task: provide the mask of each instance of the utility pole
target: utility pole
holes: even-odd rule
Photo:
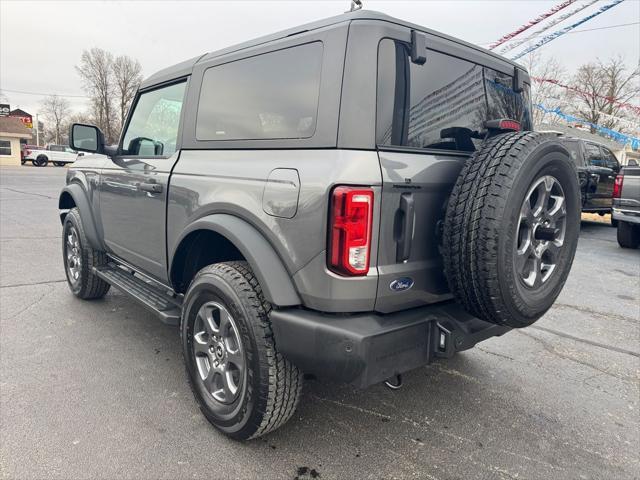
[[[40,146],[39,137],[39,124],[38,115],[36,112],[36,145],[39,146]]]

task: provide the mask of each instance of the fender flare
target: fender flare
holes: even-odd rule
[[[289,274],[280,258],[272,246],[258,230],[246,221],[229,214],[212,214],[194,221],[185,228],[172,248],[169,271],[172,272],[174,256],[184,238],[192,232],[198,230],[210,230],[223,236],[235,245],[250,265],[262,288],[265,298],[271,303],[278,306],[291,306],[300,305],[301,301]]]
[[[59,214],[62,225],[67,213],[68,207],[64,205],[63,197],[65,193],[70,195],[79,211],[82,222],[82,226],[89,242],[92,247],[99,250],[104,250],[102,243],[99,239],[90,203],[83,187],[77,183],[73,183],[64,187],[59,195],[58,208],[63,211]]]

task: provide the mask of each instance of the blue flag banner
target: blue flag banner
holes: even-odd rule
[[[569,114],[566,114],[558,108],[550,109],[537,103],[536,107],[547,113],[554,114],[568,122],[580,123],[594,129],[594,130],[611,139],[625,145],[630,143],[632,150],[636,150],[640,149],[640,138],[630,136],[614,130],[592,123]]]

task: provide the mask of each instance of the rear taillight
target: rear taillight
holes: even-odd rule
[[[374,192],[369,188],[340,186],[335,188],[332,193],[329,231],[328,265],[331,270],[339,274],[352,276],[367,275],[369,268]]]
[[[623,175],[619,174],[615,178],[614,182],[613,191],[613,198],[620,198],[623,184]]]
[[[29,155],[31,154],[31,150],[26,149],[25,151],[25,155]]]

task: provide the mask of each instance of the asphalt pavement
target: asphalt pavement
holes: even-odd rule
[[[297,413],[284,427],[266,437],[244,443],[229,440],[212,428],[200,413],[187,385],[176,328],[163,325],[151,314],[114,289],[102,300],[87,302],[76,299],[67,288],[61,258],[61,230],[56,199],[65,179],[65,168],[0,167],[0,478],[31,479],[196,478],[200,479],[261,478],[275,479],[392,478],[458,479],[640,479],[640,250],[622,250],[615,241],[615,229],[602,222],[583,221],[576,259],[569,280],[555,306],[533,326],[482,343],[474,349],[406,374],[404,388],[394,392],[379,384],[363,391],[318,380],[307,381]]]

